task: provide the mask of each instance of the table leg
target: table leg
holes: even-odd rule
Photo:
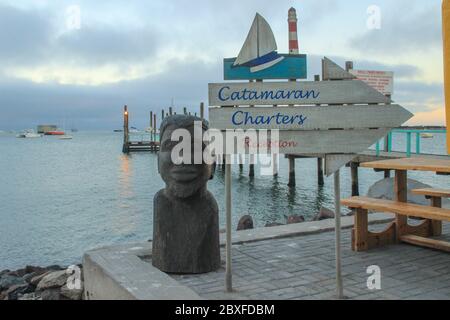
[[[407,170],[395,170],[394,189],[394,200],[401,202],[407,202]],[[407,233],[408,225],[408,220],[407,216],[396,214],[395,224],[396,226],[396,241],[400,243],[400,237]]]
[[[441,236],[442,234],[442,221],[434,220],[430,220],[431,228],[431,230],[430,231],[432,236]],[[441,208],[442,206],[442,198],[438,197],[431,197],[431,206]]]

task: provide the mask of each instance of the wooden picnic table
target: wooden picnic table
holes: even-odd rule
[[[421,171],[434,172],[442,174],[450,174],[450,156],[448,160],[436,159],[410,158],[396,159],[362,163],[361,167],[383,170],[395,170],[394,193],[394,201],[407,203],[407,171]],[[442,228],[442,222],[434,220],[428,219],[419,225],[415,226],[408,225],[408,216],[397,213],[395,221],[396,237],[397,241],[403,240],[403,236],[412,235],[419,235],[425,237],[436,235],[440,235]]]

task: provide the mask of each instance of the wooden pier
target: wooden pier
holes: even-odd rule
[[[122,148],[123,153],[138,152],[155,152],[159,151],[160,144],[157,138],[156,123],[156,116],[151,111],[150,120],[150,132],[147,132],[144,134],[149,135],[150,139],[148,140],[141,139],[140,141],[133,140],[130,133],[129,128],[129,116],[128,107],[124,105],[123,117],[124,115],[124,129],[123,150]]]
[[[123,153],[138,152],[158,152],[160,148],[159,131],[157,128],[157,116],[156,112],[150,111],[150,119],[149,126],[150,130],[144,132],[134,133],[129,131],[129,113],[128,108],[125,104],[123,111],[123,149],[122,148]],[[177,114],[173,107],[169,107],[169,111],[166,113],[164,109],[161,112],[161,122],[166,117]],[[203,101],[200,105],[200,118],[204,119],[204,104]],[[185,106],[183,109],[183,114],[188,115],[193,115],[197,116],[197,112],[191,113]],[[135,139],[140,135],[140,141]]]

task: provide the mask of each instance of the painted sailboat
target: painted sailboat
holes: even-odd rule
[[[234,67],[244,66],[249,67],[252,73],[262,71],[275,65],[284,59],[284,57],[278,54],[276,41],[273,33],[268,23],[261,15],[257,13],[245,42],[233,66]]]

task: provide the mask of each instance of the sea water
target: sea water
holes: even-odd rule
[[[109,132],[79,132],[73,134],[73,140],[60,140],[56,137],[45,137],[38,139],[17,139],[14,135],[2,134],[0,140],[0,270],[18,268],[27,264],[42,265],[79,263],[84,252],[97,247],[121,243],[146,241],[152,238],[153,195],[165,185],[158,174],[156,153],[145,153],[122,154],[122,134]],[[319,187],[317,181],[317,159],[296,159],[296,174],[297,188],[288,188],[288,161],[281,156],[279,177],[260,175],[259,165],[255,169],[255,179],[248,178],[248,164],[241,173],[238,166],[233,167],[232,180],[233,228],[235,228],[240,217],[247,214],[252,216],[257,227],[273,222],[285,223],[287,215],[302,215],[309,221],[323,206],[334,209],[333,177],[325,178],[325,186]],[[215,196],[219,205],[221,229],[225,225],[224,173],[219,166],[213,179],[208,184],[209,189]],[[450,178],[429,173],[411,172],[409,177],[436,187],[449,188]],[[445,154],[445,135],[436,133],[433,139],[422,139],[422,153]],[[364,195],[372,184],[383,178],[383,173],[376,173],[372,170],[360,168],[359,172],[360,192]],[[348,197],[351,193],[350,169],[344,168],[341,173],[342,197]],[[405,151],[406,136],[401,134],[394,134],[394,150]]]

